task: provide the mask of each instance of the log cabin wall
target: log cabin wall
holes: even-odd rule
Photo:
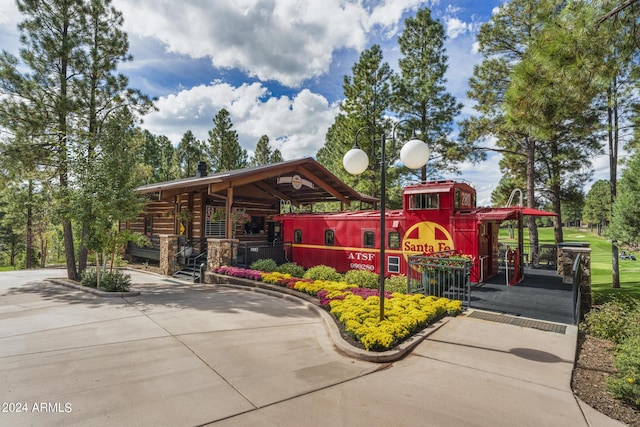
[[[176,224],[174,210],[174,204],[162,201],[151,201],[146,205],[145,212],[138,216],[136,220],[128,222],[128,229],[133,232],[138,232],[149,237],[152,243],[152,248],[160,250],[159,241],[159,235],[164,234],[176,234]]]

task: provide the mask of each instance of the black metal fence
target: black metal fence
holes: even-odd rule
[[[288,261],[286,254],[290,243],[278,242],[269,243],[265,242],[240,242],[236,244],[235,249],[236,256],[233,261],[233,265],[238,267],[249,268],[252,263],[260,259],[272,259],[279,265]]]
[[[582,299],[581,286],[583,270],[582,262],[582,258],[581,254],[577,254],[573,264],[573,276],[572,280],[573,296],[573,304],[574,324],[578,324],[582,319]]]
[[[408,257],[407,293],[420,293],[462,301],[464,307],[469,307],[471,290],[470,283],[470,274],[472,266],[472,260],[458,255],[453,251],[437,252],[431,256],[416,255]]]

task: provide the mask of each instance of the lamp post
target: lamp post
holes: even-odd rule
[[[386,145],[386,136],[384,133],[380,140],[380,155],[376,155],[376,140],[374,136],[371,153],[372,157],[380,162],[381,174],[380,241],[379,278],[380,321],[384,320],[385,266],[385,257],[386,235],[385,225],[386,209],[386,170],[387,166]],[[412,139],[402,146],[400,154],[401,161],[408,167],[412,169],[420,168],[426,164],[431,152],[424,142],[416,137],[414,128]],[[354,175],[358,175],[364,172],[369,166],[369,159],[367,154],[358,147],[358,137],[361,131],[366,130],[373,132],[373,128],[366,126],[359,129],[355,135],[354,147],[345,154],[343,160],[343,165],[346,171]],[[393,127],[391,135],[391,154],[395,148],[395,133],[398,126],[407,120],[398,121]]]

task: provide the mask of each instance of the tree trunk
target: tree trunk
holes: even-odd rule
[[[88,250],[86,246],[86,240],[88,236],[88,225],[86,220],[83,220],[81,234],[80,245],[78,257],[78,274],[81,275],[83,271],[85,271],[87,266],[88,258]]]
[[[27,208],[26,219],[26,251],[25,268],[29,269],[33,268],[33,210],[32,206],[33,194],[33,182],[30,178],[28,181]]]
[[[618,147],[618,138],[619,134],[618,129],[617,89],[617,81],[614,77],[609,93],[609,105],[607,109],[608,121],[609,162],[610,164],[610,183],[611,205],[611,218],[614,214],[613,210],[617,191],[617,169]],[[616,240],[612,240],[612,288],[616,289],[620,287],[619,267],[618,258],[618,245]]]
[[[41,239],[41,250],[40,267],[45,269],[46,265],[47,256],[48,248],[48,240],[46,237]]]

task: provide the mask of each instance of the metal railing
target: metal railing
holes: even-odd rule
[[[582,259],[581,254],[577,254],[573,264],[572,271],[573,275],[572,279],[573,299],[573,306],[574,324],[578,324],[581,320],[582,314],[582,306],[581,302],[582,298],[581,291],[581,285],[583,272]]]
[[[473,263],[470,259],[455,257],[454,251],[446,251],[427,256],[417,255],[408,257],[407,293],[419,293],[462,301],[464,307],[469,307],[471,297],[470,274]]]
[[[233,265],[238,267],[249,268],[252,263],[260,259],[272,259],[279,265],[288,262],[287,255],[288,246],[292,244],[278,241],[271,242],[273,243],[263,242],[242,242],[234,243],[234,252],[236,256],[233,261]]]

